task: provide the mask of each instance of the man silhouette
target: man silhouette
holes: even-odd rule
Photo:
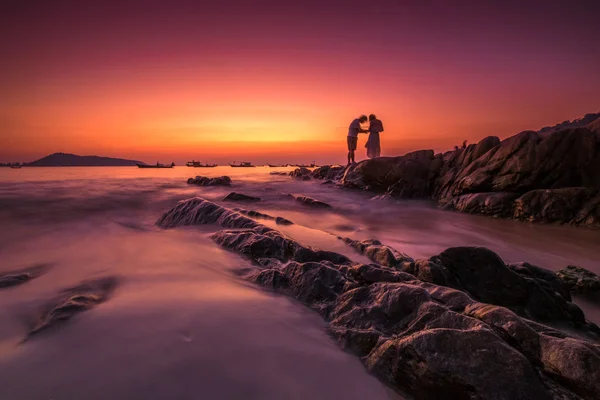
[[[358,135],[360,133],[366,133],[369,131],[361,128],[361,124],[366,122],[368,119],[366,115],[361,115],[360,117],[353,120],[350,125],[347,138],[348,150],[348,165],[355,163],[355,151],[357,147]]]

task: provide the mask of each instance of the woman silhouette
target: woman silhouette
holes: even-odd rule
[[[384,132],[382,121],[376,118],[375,114],[371,114],[368,118],[370,122],[369,129],[369,136],[367,142],[365,146],[367,149],[367,157],[372,158],[380,157],[381,148],[380,145],[380,132]]]

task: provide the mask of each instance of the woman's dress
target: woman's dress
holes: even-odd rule
[[[369,136],[367,142],[365,146],[367,149],[367,157],[372,158],[380,157],[381,150],[380,143],[380,132],[383,132],[383,126],[381,120],[375,119],[370,122],[369,131]]]

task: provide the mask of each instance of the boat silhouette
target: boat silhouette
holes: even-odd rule
[[[175,165],[174,161],[172,164],[168,165],[161,164],[157,162],[156,165],[141,164],[136,162],[135,164],[136,164],[138,168],[145,168],[143,169],[152,168],[173,168]]]
[[[252,168],[256,166],[249,162],[241,162],[237,164],[236,165],[235,160],[233,163],[229,163],[230,166],[233,167],[245,167],[247,168],[252,167]]]
[[[207,164],[209,163],[202,164],[202,162],[193,160],[191,161],[186,162],[186,166],[188,167],[203,168],[212,168],[217,166],[217,164]]]

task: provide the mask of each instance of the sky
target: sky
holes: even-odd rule
[[[184,1],[60,1],[2,0],[0,7],[0,161],[31,161],[55,152],[130,158],[150,162],[182,162],[193,159],[220,162],[247,160],[255,162],[345,162],[348,123],[361,114],[375,113],[383,122],[382,155],[392,156],[419,149],[447,150],[467,139],[471,143],[491,134],[504,138],[523,130],[539,128],[600,111],[600,4],[596,1],[355,1],[250,1],[246,0]],[[365,134],[359,140],[358,158],[364,158]]]

